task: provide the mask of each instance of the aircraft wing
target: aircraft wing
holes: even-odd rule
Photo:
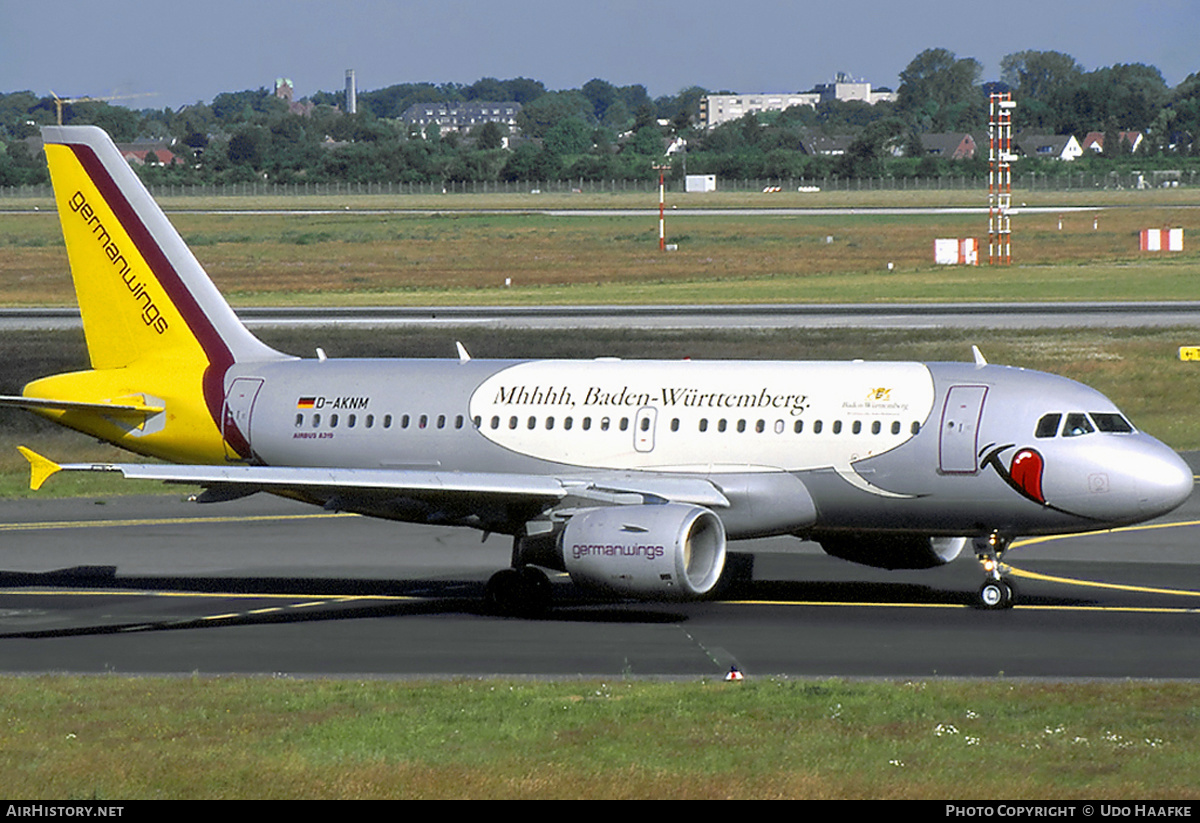
[[[145,479],[204,486],[210,490],[200,499],[215,500],[228,499],[260,491],[299,492],[321,496],[377,497],[383,494],[404,496],[420,500],[449,500],[469,497],[494,502],[519,502],[551,506],[569,497],[604,505],[641,504],[648,502],[684,502],[716,507],[729,507],[729,501],[709,480],[693,477],[630,476],[582,477],[503,473],[384,469],[291,467],[239,465],[192,465],[121,463],[92,463],[58,464],[24,447],[18,448],[31,464],[31,488],[36,490],[58,471],[85,471],[118,472],[128,479]]]

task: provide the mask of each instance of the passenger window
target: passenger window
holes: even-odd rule
[[[840,434],[842,429],[842,422],[839,420],[833,422],[832,430],[834,434]]]
[[[706,418],[702,418],[699,422],[699,432],[706,432],[708,427],[708,422]]]
[[[795,433],[799,434],[803,432],[803,427],[804,425],[803,420],[796,420],[793,428]]]
[[[881,422],[877,420],[872,422],[871,430],[872,434],[876,435],[880,434],[881,430]]]
[[[852,434],[861,434],[862,425],[861,421],[855,420],[852,425]]]
[[[296,415],[295,424],[296,427],[301,427],[303,420],[303,414],[301,413]]]
[[[1095,424],[1097,429],[1102,432],[1115,433],[1133,433],[1133,427],[1122,415],[1115,413],[1098,413],[1092,412],[1090,415]]]
[[[1071,413],[1067,415],[1065,424],[1062,433],[1062,437],[1075,437],[1091,433],[1095,430],[1085,414],[1079,413]]]
[[[891,433],[894,435],[898,435],[901,429],[901,425],[899,421],[893,421],[891,428]]]
[[[1056,436],[1061,418],[1061,414],[1054,413],[1044,415],[1039,421],[1035,433],[1035,437],[1040,438],[1048,438]]]
[[[813,424],[812,430],[814,434],[820,434],[823,428],[823,424],[821,420],[816,420]]]

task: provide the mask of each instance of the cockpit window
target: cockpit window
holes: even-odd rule
[[[1052,438],[1057,434],[1058,428],[1062,415],[1058,413],[1051,413],[1043,416],[1038,422],[1034,437],[1041,438]]]
[[[1099,431],[1111,433],[1132,433],[1133,429],[1130,423],[1121,415],[1117,413],[1099,413],[1093,412],[1089,415]]]
[[[1067,437],[1073,437],[1088,434],[1094,432],[1094,428],[1086,415],[1082,413],[1071,413],[1066,416],[1066,421],[1063,429],[1062,436]]]

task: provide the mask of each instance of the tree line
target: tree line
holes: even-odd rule
[[[919,53],[900,74],[895,102],[830,101],[747,117],[706,130],[698,121],[701,100],[709,91],[698,86],[653,99],[642,85],[618,86],[597,78],[576,89],[550,90],[537,80],[484,78],[472,84],[405,83],[359,93],[357,114],[342,113],[340,91],[311,94],[298,114],[268,88],[220,93],[211,102],[173,108],[138,110],[98,101],[63,105],[63,123],[99,125],[120,142],[161,139],[182,162],[172,166],[148,164],[137,169],[148,183],[197,184],[263,181],[283,183],[562,180],[626,180],[652,177],[668,143],[682,137],[687,149],[671,156],[672,176],[696,172],[734,178],[798,178],[982,174],[986,169],[986,149],[972,161],[953,162],[924,154],[919,138],[924,133],[967,132],[986,148],[988,92],[1009,89],[1017,103],[1013,129],[1049,134],[1105,133],[1105,152],[1076,163],[1117,169],[1136,164],[1192,165],[1200,159],[1200,71],[1170,89],[1155,66],[1120,64],[1087,71],[1072,56],[1053,51],[1020,51],[1002,59],[1000,81],[983,82],[980,62],[935,47]],[[27,91],[0,93],[0,187],[48,182],[44,162],[30,140],[40,125],[56,122],[56,101]],[[462,133],[419,128],[400,119],[411,104],[515,101],[522,105],[514,134],[493,123]],[[837,156],[811,152],[814,139],[841,136],[845,145]],[[1145,136],[1135,157],[1116,135],[1127,130]],[[1023,171],[1054,162],[1030,157],[1021,161]]]

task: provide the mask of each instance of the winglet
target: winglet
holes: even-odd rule
[[[31,468],[30,488],[35,491],[39,490],[49,477],[61,470],[61,466],[47,458],[23,446],[18,446],[18,451],[29,461]]]

